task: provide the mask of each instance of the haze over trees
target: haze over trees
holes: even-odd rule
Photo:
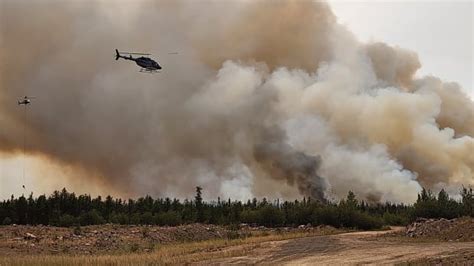
[[[443,189],[436,196],[429,190],[424,189],[419,193],[417,201],[412,205],[385,203],[369,203],[362,201],[358,201],[356,195],[350,190],[346,198],[337,203],[323,203],[307,198],[300,200],[282,202],[278,200],[270,202],[265,198],[258,200],[254,198],[246,202],[216,199],[217,201],[205,202],[202,198],[202,187],[196,187],[196,194],[194,200],[184,200],[165,198],[159,198],[155,199],[149,196],[129,200],[115,199],[111,196],[94,198],[86,194],[78,196],[65,190],[57,191],[48,196],[42,195],[35,197],[31,194],[27,197],[12,198],[0,202],[0,221],[3,225],[18,224],[66,226],[89,225],[109,223],[120,224],[140,224],[170,226],[197,222],[202,223],[225,225],[244,223],[268,227],[295,226],[303,224],[319,225],[323,224],[332,226],[362,229],[371,229],[380,228],[385,225],[405,225],[419,217],[430,218],[445,218],[450,219],[463,216],[469,216],[474,217],[474,198],[472,188],[461,188],[461,201],[453,200]]]

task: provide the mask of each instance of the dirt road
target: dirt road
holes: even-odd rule
[[[245,256],[228,258],[203,262],[199,264],[223,265],[232,264],[253,264],[322,265],[355,264],[391,264],[424,260],[435,262],[441,259],[470,264],[474,259],[474,242],[426,242],[403,240],[393,237],[386,237],[382,235],[402,229],[395,228],[390,231],[380,232],[358,232],[335,235],[309,237],[290,240],[269,242],[263,244]]]

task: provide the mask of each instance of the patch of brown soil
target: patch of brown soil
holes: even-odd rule
[[[405,228],[395,228],[390,231],[380,232],[373,231],[348,233],[325,236],[317,236],[265,243],[245,254],[240,256],[204,261],[196,264],[203,265],[224,265],[235,264],[248,265],[253,264],[276,265],[351,265],[370,264],[374,265],[385,264],[422,264],[438,262],[469,264],[474,258],[474,242],[433,242],[405,241],[399,237],[391,237],[387,239],[386,235],[399,234]]]

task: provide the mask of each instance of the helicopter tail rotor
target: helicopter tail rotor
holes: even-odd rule
[[[115,59],[118,60],[120,58],[120,54],[118,50],[119,49],[115,49],[116,53]]]

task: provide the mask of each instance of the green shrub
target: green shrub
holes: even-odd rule
[[[319,224],[330,225],[339,228],[341,225],[338,212],[337,207],[331,206],[326,206],[328,207],[319,208],[314,210],[312,216],[312,224],[314,225]]]
[[[6,217],[6,219],[5,217],[2,223],[4,225],[11,225],[12,223],[12,221],[10,217]]]
[[[151,212],[146,212],[142,214],[141,213],[140,220],[140,224],[143,224],[150,225],[154,223],[154,218]]]
[[[171,226],[176,226],[182,224],[182,221],[181,217],[178,212],[172,211],[168,211],[166,212],[162,212],[155,215],[155,223],[162,226],[166,225]]]
[[[80,217],[80,225],[90,225],[103,224],[105,223],[105,219],[101,216],[97,210],[94,209],[86,213],[83,213]]]
[[[379,217],[375,216],[372,216],[367,213],[363,212],[355,212],[353,219],[354,228],[355,227],[359,229],[366,230],[378,229],[382,228],[383,224],[383,220]]]
[[[284,224],[285,218],[284,213],[279,209],[275,207],[270,205],[266,205],[259,210],[260,214],[260,224],[270,227],[280,226]]]
[[[241,218],[242,222],[250,224],[256,224],[260,223],[260,216],[258,211],[256,210],[243,210],[241,214]]]
[[[123,224],[128,224],[128,218],[126,214],[122,213],[112,213],[109,219],[111,223],[116,224],[120,224],[125,225]]]
[[[140,224],[140,220],[141,216],[139,213],[135,213],[131,215],[129,220],[128,223],[128,224],[132,224],[135,225]]]
[[[59,226],[64,227],[69,227],[74,225],[78,223],[77,222],[76,218],[71,215],[67,214],[63,214],[65,215],[60,216],[59,221]]]
[[[390,213],[389,212],[385,212],[383,216],[383,218],[384,224],[388,225],[399,226],[403,226],[408,224],[409,222],[408,218],[406,215]]]

